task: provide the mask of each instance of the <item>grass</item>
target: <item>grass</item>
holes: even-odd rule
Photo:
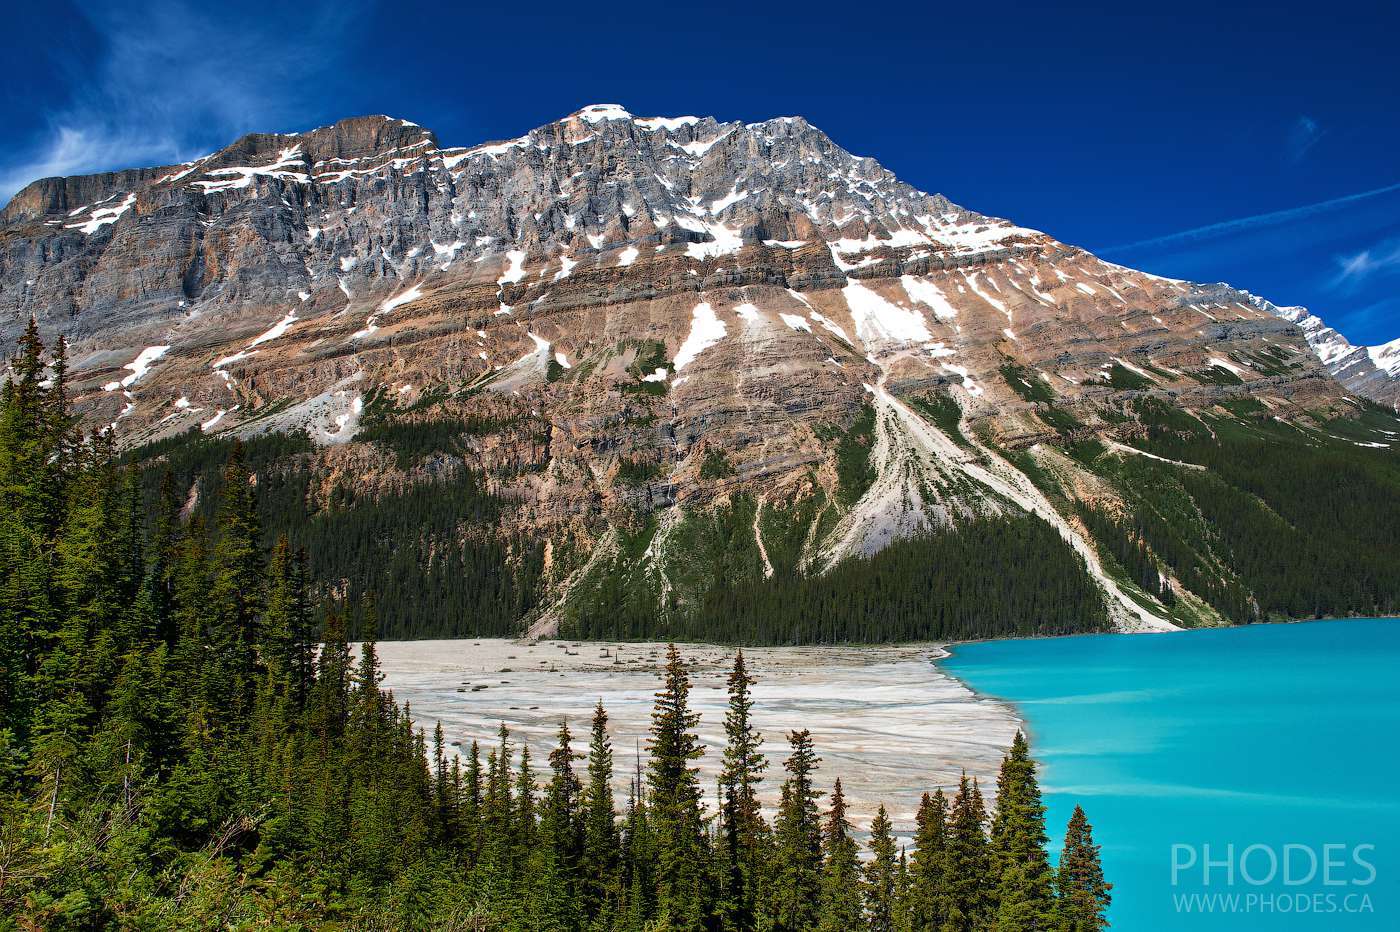
[[[1000,373],[1011,388],[1021,397],[1028,402],[1052,402],[1055,398],[1055,394],[1045,382],[1036,376],[1027,368],[1016,363],[1009,362],[999,368]]]

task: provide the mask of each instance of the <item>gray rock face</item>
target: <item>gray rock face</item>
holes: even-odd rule
[[[797,481],[830,455],[818,434],[848,420],[880,382],[954,393],[967,419],[988,419],[996,436],[1034,442],[1016,413],[1026,406],[1002,375],[1008,364],[1026,368],[1069,403],[1111,392],[1104,377],[1116,365],[1135,366],[1164,391],[1208,404],[1223,390],[1190,372],[1223,364],[1285,402],[1324,403],[1339,396],[1292,325],[1233,289],[1166,280],[1114,266],[1041,233],[973,212],[904,184],[872,159],[854,157],[799,117],[744,124],[695,117],[638,119],[615,105],[595,105],[511,140],[445,149],[430,130],[385,116],[358,117],[296,135],[253,134],[187,165],[34,182],[5,209],[0,227],[0,339],[11,342],[29,316],[71,340],[77,405],[92,425],[111,424],[127,445],[200,425],[206,432],[304,427],[325,444],[352,440],[365,400],[386,395],[400,402],[483,387],[549,421],[551,468],[568,473],[570,494],[610,478],[624,455],[670,464],[655,488],[607,493],[668,503],[710,492],[693,478],[706,449],[729,449],[742,481]],[[522,451],[506,446],[482,455],[518,471]],[[1286,359],[1250,368],[1260,350]],[[656,372],[631,371],[648,352]]]
[[[186,165],[34,182],[5,207],[0,272],[1,337],[8,339],[29,315],[75,339],[154,331],[196,313],[206,320],[235,308],[274,305],[299,291],[343,286],[356,297],[514,249],[532,257],[596,251],[625,243],[640,249],[679,244],[696,256],[727,254],[742,244],[775,241],[888,238],[895,233],[985,220],[901,184],[872,160],[853,158],[799,118],[743,126],[706,120],[632,120],[613,107],[595,107],[511,141],[463,149],[441,149],[429,131],[388,117],[361,117],[295,136],[251,134],[224,150]]]
[[[1312,348],[1329,372],[1350,390],[1358,395],[1400,410],[1400,340],[1376,347],[1355,346],[1344,336],[1303,307],[1279,307],[1261,298],[1250,296],[1250,300],[1257,306],[1281,318],[1298,325]]]
[[[1121,454],[1122,419],[1110,416],[1141,394],[1200,411],[1249,396],[1285,420],[1353,411],[1305,338],[1308,325],[1229,287],[1168,280],[1111,264],[1042,233],[976,213],[902,183],[872,159],[853,156],[799,117],[744,124],[695,117],[638,119],[615,105],[596,105],[512,139],[465,148],[444,148],[429,130],[384,116],[359,117],[297,135],[254,134],[188,164],[33,183],[0,214],[0,338],[10,344],[30,316],[70,341],[75,405],[89,426],[110,426],[124,446],[183,432],[305,430],[320,447],[308,465],[323,490],[345,483],[372,494],[448,469],[472,467],[498,496],[518,503],[502,532],[537,534],[551,543],[548,586],[565,593],[587,564],[605,565],[622,531],[655,514],[654,567],[687,558],[665,543],[681,512],[742,493],[764,509],[825,502],[800,543],[802,565],[819,568],[935,525],[1014,508],[1042,514],[1076,544],[1108,592],[1119,592],[1094,564],[1091,549],[1003,452],[1024,451],[1089,499],[1106,495],[1103,483],[1057,452],[1047,399]],[[454,419],[464,425],[449,454],[401,468],[381,447],[355,439],[363,421],[379,418],[411,430],[420,418]],[[851,507],[838,506],[838,443],[865,411],[873,482]],[[1114,596],[1125,626],[1157,626],[1120,593]]]

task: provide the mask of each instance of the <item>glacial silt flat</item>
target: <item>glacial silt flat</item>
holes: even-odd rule
[[[764,735],[770,766],[763,796],[767,804],[775,806],[790,729],[810,729],[822,760],[816,779],[825,790],[840,776],[858,826],[864,830],[879,803],[885,803],[899,833],[909,834],[920,795],[938,786],[954,787],[963,769],[979,779],[990,798],[996,769],[1019,724],[1008,705],[976,695],[933,664],[944,652],[935,645],[872,647],[798,647],[745,649],[750,671],[756,677],[754,719]],[[634,772],[637,746],[645,759],[645,741],[665,648],[663,644],[467,639],[380,643],[386,686],[411,707],[416,722],[430,733],[440,720],[447,740],[464,754],[473,739],[492,747],[500,722],[529,744],[536,766],[542,770],[561,721],[568,718],[578,752],[585,751],[592,708],[600,698],[608,710],[616,757],[618,790],[623,793]],[[699,764],[703,786],[712,804],[724,735],[725,685],[735,649],[705,645],[682,645],[682,654],[691,666],[693,709],[701,714],[698,731],[708,750]]]

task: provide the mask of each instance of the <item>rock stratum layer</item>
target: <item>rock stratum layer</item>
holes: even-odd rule
[[[0,213],[0,324],[9,343],[31,316],[69,341],[75,404],[88,425],[109,425],[125,448],[180,435],[304,430],[315,444],[313,497],[337,481],[372,495],[457,469],[475,470],[512,509],[504,527],[546,542],[539,603],[524,622],[546,632],[565,618],[570,591],[599,566],[626,558],[628,533],[650,524],[648,585],[675,604],[664,542],[690,510],[750,501],[757,549],[769,574],[762,515],[819,500],[793,566],[810,574],[936,528],[1006,512],[1042,515],[1081,553],[1122,627],[1167,627],[1168,615],[1152,595],[1124,592],[1067,500],[1113,504],[1124,496],[1064,451],[1087,439],[1130,458],[1141,421],[1116,415],[1149,398],[1186,412],[1220,412],[1245,399],[1278,422],[1317,424],[1352,413],[1356,393],[1394,406],[1400,369],[1385,353],[1328,350],[1340,338],[1301,309],[1282,309],[1224,285],[1168,280],[1111,264],[1040,232],[976,213],[902,183],[872,159],[853,156],[799,117],[744,124],[696,118],[641,118],[602,104],[503,142],[445,149],[432,132],[403,120],[368,115],[296,135],[255,134],[189,164],[34,182]],[[431,430],[446,422],[457,435],[422,456],[395,457],[370,429]],[[842,445],[862,418],[871,426],[855,440],[866,475],[843,504]],[[1060,501],[1043,474],[1074,494]]]

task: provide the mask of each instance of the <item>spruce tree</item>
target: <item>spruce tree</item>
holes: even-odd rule
[[[587,768],[588,780],[582,792],[583,850],[580,868],[584,909],[589,914],[596,914],[610,901],[616,901],[621,891],[617,889],[620,853],[612,786],[613,772],[613,753],[608,731],[608,717],[600,698],[595,708],[592,718]]]
[[[916,817],[917,830],[914,839],[914,850],[909,867],[909,887],[908,922],[911,932],[939,932],[945,917],[944,901],[946,896],[944,885],[947,854],[945,842],[947,805],[942,789],[938,787],[932,795],[924,793]]]
[[[717,842],[720,857],[723,919],[726,928],[740,930],[752,929],[756,918],[758,889],[761,883],[768,837],[757,794],[768,763],[761,752],[762,736],[750,721],[753,704],[751,689],[756,680],[748,672],[742,649],[736,654],[733,668],[727,680],[728,704],[725,720],[726,743],[719,783],[721,811]]]
[[[251,488],[252,478],[244,463],[242,444],[236,442],[226,467],[218,516],[218,536],[213,555],[213,579],[207,597],[208,614],[212,622],[211,652],[205,675],[205,701],[211,710],[217,710],[216,718],[235,729],[250,707],[256,669],[255,644],[259,639],[258,625],[263,599],[263,563],[259,545],[260,525]]]
[[[892,834],[892,827],[885,808],[881,805],[872,824],[869,845],[871,857],[864,868],[864,892],[866,921],[869,932],[894,932],[898,904],[896,898],[899,877],[898,850]]]
[[[822,841],[823,860],[817,929],[821,932],[851,932],[862,927],[864,920],[864,908],[862,890],[862,872],[856,842],[851,836],[842,784],[838,777],[833,787],[828,814],[823,826]]]
[[[580,922],[579,877],[578,872],[582,846],[582,821],[578,807],[581,785],[573,769],[574,753],[571,746],[572,737],[566,721],[560,725],[556,747],[549,754],[551,777],[542,802],[537,844],[530,856],[534,917],[533,928],[566,930],[577,928]]]
[[[1047,837],[1044,822],[1044,809],[1028,745],[1022,733],[1018,732],[999,772],[997,803],[991,826],[989,852],[990,866],[994,879],[993,904],[1000,928],[1047,929],[1053,920],[1054,904],[1051,872],[1046,852]]]
[[[471,865],[475,865],[481,851],[483,797],[482,766],[479,743],[474,739],[470,747],[460,803],[461,815],[461,824],[460,838],[466,860]]]
[[[697,771],[693,764],[703,751],[694,732],[699,716],[689,710],[689,676],[678,649],[669,644],[662,688],[656,695],[649,745],[648,807],[655,848],[656,913],[679,932],[702,929],[705,918],[703,891],[705,842]]]
[[[812,784],[812,774],[820,760],[814,752],[810,732],[806,729],[789,733],[791,752],[783,766],[789,775],[782,788],[781,801],[774,827],[775,850],[771,892],[767,909],[775,929],[796,931],[811,928],[816,923],[821,883],[821,826],[817,803],[818,795]]]
[[[521,742],[519,765],[515,779],[515,806],[512,818],[513,861],[517,869],[524,863],[536,842],[537,834],[536,809],[536,783],[532,767],[531,754],[528,744]]]
[[[944,871],[944,888],[947,894],[944,927],[955,932],[967,932],[982,923],[988,908],[990,880],[985,824],[986,818],[982,798],[975,779],[970,781],[964,772],[958,790],[949,809],[945,842],[946,860]]]
[[[1056,877],[1058,890],[1057,915],[1059,928],[1071,932],[1095,932],[1108,927],[1107,910],[1111,902],[1111,884],[1105,881],[1100,858],[1100,846],[1094,844],[1091,827],[1081,807],[1076,805],[1068,825]]]
[[[650,816],[639,753],[637,758],[636,771],[630,786],[622,837],[622,855],[624,900],[618,909],[621,928],[630,932],[645,932],[657,911],[656,868],[656,841]]]

